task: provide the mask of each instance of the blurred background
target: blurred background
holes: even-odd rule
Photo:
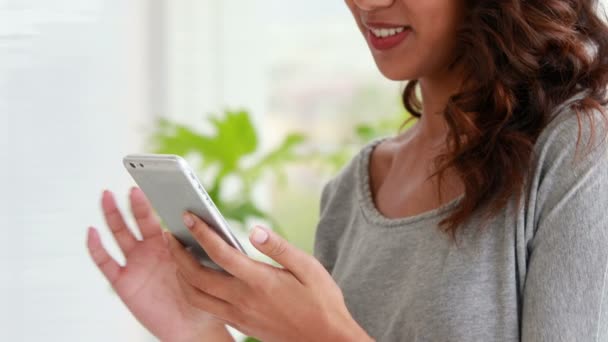
[[[155,341],[127,311],[89,258],[84,244],[87,226],[99,227],[105,244],[119,261],[123,260],[105,226],[99,203],[103,189],[114,190],[125,213],[128,209],[127,192],[133,182],[121,163],[124,154],[142,152],[164,152],[184,154],[197,168],[202,181],[245,242],[253,221],[264,221],[301,248],[311,253],[321,187],[367,140],[396,131],[406,115],[400,105],[400,90],[403,85],[385,80],[376,69],[373,60],[343,1],[223,0],[0,0],[0,209],[2,224],[0,243],[0,341]],[[247,140],[238,134],[248,131]],[[212,155],[215,163],[206,162]]]

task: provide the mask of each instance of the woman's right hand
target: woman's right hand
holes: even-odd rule
[[[127,226],[110,191],[104,191],[102,198],[102,207],[106,222],[126,259],[126,266],[120,266],[108,253],[101,243],[98,233],[94,227],[88,229],[87,244],[91,257],[110,283],[118,295],[137,319],[153,334],[163,341],[192,341],[202,338],[206,340],[233,340],[221,321],[207,313],[193,307],[187,302],[177,279],[177,268],[170,255],[163,238],[160,224],[143,192],[138,188],[133,188],[130,193],[131,209],[143,239],[138,241]]]

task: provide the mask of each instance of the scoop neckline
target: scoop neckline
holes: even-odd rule
[[[442,215],[456,207],[464,197],[464,194],[438,207],[415,215],[396,218],[390,218],[381,213],[375,205],[373,199],[370,183],[370,177],[369,172],[372,152],[379,144],[391,138],[390,136],[375,139],[362,149],[358,165],[358,169],[356,173],[360,207],[366,219],[374,224],[387,227],[391,227],[411,225],[439,218]]]

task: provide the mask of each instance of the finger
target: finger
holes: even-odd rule
[[[239,251],[227,243],[210,227],[202,220],[195,215],[188,213],[184,213],[184,223],[190,230],[194,237],[212,260],[230,274],[249,283],[261,281],[260,267],[255,262]]]
[[[136,187],[133,187],[130,192],[130,197],[131,209],[141,233],[144,239],[158,234],[163,232],[162,231],[160,223],[153,211],[149,201],[146,197],[142,190]]]
[[[108,253],[101,243],[98,233],[95,228],[89,227],[87,235],[87,245],[90,255],[97,266],[112,285],[115,283],[119,276],[121,271],[121,267]]]
[[[223,272],[214,270],[200,265],[192,255],[183,248],[179,241],[174,238],[172,234],[168,232],[164,232],[164,238],[166,239],[168,248],[180,272],[188,283],[203,292],[215,297],[231,303],[235,303],[240,295],[238,279]]]
[[[183,274],[178,269],[177,273],[177,277],[179,285],[183,292],[186,299],[189,304],[210,314],[226,322],[230,325],[237,323],[237,311],[235,307],[229,303],[205,293],[192,286],[185,278]]]
[[[135,247],[137,241],[133,234],[129,229],[126,224],[119,209],[118,209],[112,193],[106,190],[103,194],[102,201],[102,206],[105,219],[114,237],[125,256]]]
[[[252,231],[250,235],[250,241],[258,250],[278,263],[291,272],[301,283],[306,284],[313,282],[317,282],[328,274],[321,264],[313,257],[290,244],[284,239],[269,229],[257,225]]]

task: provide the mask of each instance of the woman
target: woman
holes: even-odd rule
[[[248,259],[226,245],[201,220],[186,213],[183,220],[209,254],[230,276],[198,265],[172,236],[162,233],[140,189],[131,191],[132,210],[144,239],[136,240],[126,227],[110,193],[103,193],[103,207],[108,224],[127,258],[126,267],[120,267],[104,250],[94,229],[89,231],[88,244],[91,255],[133,314],[158,338],[169,341],[204,340],[231,340],[224,323],[265,341],[362,341],[374,339],[388,341],[608,341],[608,294],[606,290],[608,258],[608,153],[605,142],[608,71],[608,28],[596,14],[597,0],[346,0],[382,74],[393,80],[410,80],[404,92],[405,107],[419,120],[405,133],[371,142],[323,188],[321,214],[315,240],[315,258],[301,252],[264,227],[255,227],[250,238],[254,246],[284,267],[279,268]]]

